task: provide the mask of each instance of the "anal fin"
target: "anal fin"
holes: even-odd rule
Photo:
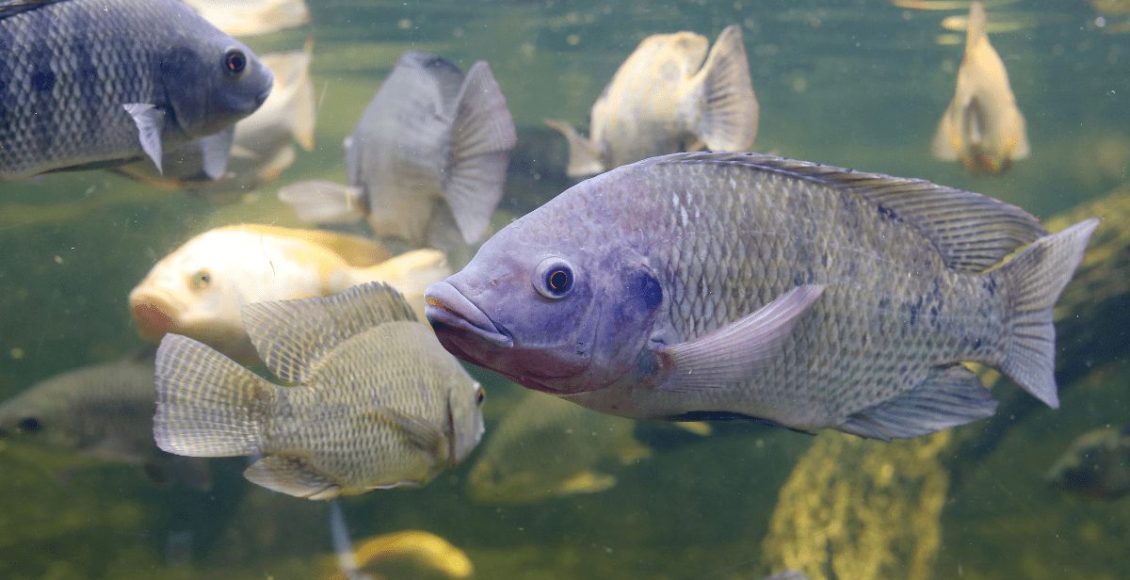
[[[880,404],[852,415],[835,429],[862,437],[883,440],[910,438],[961,425],[994,415],[997,403],[973,372],[960,364],[944,368],[937,368],[920,384],[912,390]]]
[[[245,478],[258,485],[274,491],[297,497],[319,500],[328,500],[338,496],[341,491],[340,485],[310,465],[305,458],[295,455],[278,454],[265,457],[255,462],[244,471]]]

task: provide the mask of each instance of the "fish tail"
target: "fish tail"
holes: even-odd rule
[[[566,173],[569,177],[586,177],[600,173],[605,170],[598,147],[589,139],[583,136],[567,122],[553,119],[544,119],[544,123],[549,127],[559,132],[566,138],[569,151],[569,158]]]
[[[1038,239],[1001,268],[1000,272],[1004,279],[1008,336],[1001,371],[1025,390],[1050,407],[1057,408],[1059,404],[1054,374],[1055,356],[1055,332],[1053,324],[1053,307],[1081,260],[1090,236],[1099,223],[1099,219],[1093,218],[1076,224],[1058,233]]]
[[[167,452],[185,456],[204,457],[244,456],[259,453],[264,420],[275,406],[279,388],[206,345],[184,336],[169,334],[162,339],[156,358],[157,411],[154,420],[154,437],[159,448]]]
[[[465,78],[458,97],[455,119],[452,129],[452,157],[445,197],[465,242],[469,244],[480,239],[488,227],[495,208],[502,196],[509,155],[516,142],[516,131],[504,96],[487,63],[480,61],[471,66]]]
[[[703,108],[693,130],[709,149],[717,151],[748,151],[755,141],[759,119],[759,107],[752,84],[740,26],[730,25],[720,33],[695,81],[702,84],[701,92]]]

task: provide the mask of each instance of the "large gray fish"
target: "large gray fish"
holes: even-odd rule
[[[281,189],[278,197],[293,206],[302,220],[319,223],[342,223],[366,218],[377,236],[397,238],[413,244],[447,249],[455,242],[473,243],[481,238],[502,195],[509,153],[516,141],[514,125],[505,100],[486,62],[475,62],[465,76],[453,63],[435,55],[418,52],[405,53],[365,110],[351,136],[345,141],[348,186],[322,181],[301,182]]]
[[[209,487],[210,479],[207,465],[201,460],[189,460],[162,453],[154,444],[152,433],[155,404],[153,355],[151,351],[112,362],[89,366],[65,372],[41,381],[0,405],[0,436],[36,442],[52,448],[71,450],[83,455],[103,460],[143,466],[150,478],[160,481],[175,479],[198,488]]]
[[[617,415],[652,418],[755,418],[806,431],[830,428],[878,439],[913,437],[992,415],[996,404],[974,374],[960,363],[973,360],[997,368],[1047,405],[1057,407],[1052,306],[1072,275],[1097,220],[1086,220],[1050,237],[1027,212],[991,198],[922,181],[863,173],[761,154],[698,154],[655,157],[583,182],[491,237],[465,269],[426,291],[427,313],[444,345],[457,356],[499,372],[528,387],[561,395],[578,404]],[[1020,254],[1002,266],[1001,259],[1018,249]]]
[[[752,86],[740,25],[730,25],[723,30],[708,54],[709,39],[691,32],[653,35],[645,38],[621,66],[592,107],[590,137],[586,139],[564,121],[546,120],[546,124],[565,135],[569,146],[568,175],[573,177],[590,175],[656,155],[707,148],[717,151],[747,151],[755,140],[759,119],[759,106]]]
[[[1097,499],[1113,500],[1130,494],[1130,424],[1119,427],[1107,427],[1095,429],[1078,437],[1053,465],[1045,476],[1045,481],[1051,485],[1064,490]]]
[[[269,95],[273,76],[246,46],[222,33],[178,0],[0,0],[0,107],[0,180],[21,178],[56,170],[108,166],[148,156],[160,170],[163,149],[206,136],[205,157],[210,173],[222,175],[231,142],[231,132],[225,129],[255,111]]]
[[[180,335],[166,335],[158,350],[156,366],[157,402],[154,435],[160,449],[183,456],[210,457],[251,455],[259,458],[243,473],[247,479],[269,489],[299,497],[324,500],[379,488],[424,484],[444,468],[462,460],[476,447],[484,428],[479,407],[483,393],[458,362],[442,348],[427,325],[418,322],[409,304],[391,287],[371,282],[330,297],[250,304],[242,308],[245,326],[259,354],[274,375],[293,386],[276,386],[200,342]]]

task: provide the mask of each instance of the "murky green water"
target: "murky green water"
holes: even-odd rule
[[[1124,16],[1109,16],[1100,28],[1088,3],[1047,0],[989,4],[990,21],[1018,21],[1022,29],[990,36],[1009,71],[1020,108],[1027,116],[1032,155],[1001,177],[973,177],[930,156],[928,143],[950,97],[962,46],[938,44],[942,17],[963,12],[912,11],[870,1],[398,2],[326,0],[312,4],[312,27],[248,41],[259,52],[299,47],[309,33],[316,43],[313,73],[320,100],[316,151],[301,154],[284,176],[242,203],[218,208],[176,192],[157,191],[105,172],[62,174],[0,186],[0,396],[5,400],[36,381],[71,368],[111,360],[139,347],[125,296],[157,260],[192,235],[218,225],[244,221],[299,225],[274,195],[279,186],[306,178],[344,179],[340,145],[401,51],[416,49],[438,52],[465,68],[479,58],[489,61],[520,130],[498,226],[566,188],[564,142],[540,123],[545,116],[586,124],[590,106],[619,64],[647,34],[685,29],[714,37],[727,23],[741,23],[762,117],[755,150],[880,172],[917,177],[993,195],[1047,218],[1125,185],[1130,157],[1130,34],[1108,33]],[[1130,423],[1130,342],[1117,325],[1101,350],[1070,349],[1086,340],[1084,328],[1060,337],[1061,350],[1075,356],[1073,382],[1063,386],[1062,408],[999,416],[944,436],[933,443],[862,444],[743,425],[723,425],[713,437],[658,444],[652,458],[618,469],[618,485],[604,492],[517,506],[478,505],[468,499],[464,483],[477,456],[420,490],[378,491],[342,502],[355,540],[412,527],[439,534],[469,553],[478,578],[753,578],[797,564],[812,576],[972,578],[1122,578],[1130,576],[1130,500],[1088,501],[1047,488],[1040,477],[1074,437],[1095,426]],[[213,461],[215,482],[210,493],[153,484],[135,467],[101,463],[23,442],[0,441],[0,578],[309,578],[332,571],[326,505],[269,493],[242,480],[243,461]],[[520,396],[520,389],[478,372],[490,392],[487,435]],[[976,454],[961,443],[993,430],[1001,435],[991,449]],[[816,551],[789,543],[789,530],[829,541]],[[553,441],[540,441],[549,461],[555,461]]]

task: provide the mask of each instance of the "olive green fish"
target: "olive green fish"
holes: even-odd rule
[[[1102,427],[1080,435],[1060,457],[1044,476],[1048,484],[1063,490],[1096,499],[1113,500],[1130,494],[1130,424],[1119,427]]]
[[[426,290],[427,314],[444,346],[461,358],[497,371],[528,387],[554,393],[589,408],[627,417],[679,419],[734,418],[759,419],[805,431],[829,428],[877,439],[914,437],[993,415],[996,404],[975,374],[960,363],[974,361],[997,368],[1045,404],[1059,406],[1054,371],[1055,339],[1052,307],[1076,268],[1098,219],[1086,220],[1052,236],[1022,209],[987,197],[922,181],[860,172],[761,154],[685,153],[653,158],[584,181],[492,236],[463,270]]]
[[[161,342],[156,362],[157,406],[154,434],[160,449],[180,455],[207,457],[252,455],[258,459],[243,473],[248,480],[278,492],[311,499],[330,499],[373,489],[425,484],[443,469],[464,459],[477,444],[484,428],[479,408],[484,393],[455,359],[443,350],[428,327],[417,321],[411,307],[392,288],[376,282],[355,287],[332,297],[250,304],[243,308],[244,321],[254,346],[273,374],[292,386],[276,386],[201,343],[180,335],[167,335]]]

